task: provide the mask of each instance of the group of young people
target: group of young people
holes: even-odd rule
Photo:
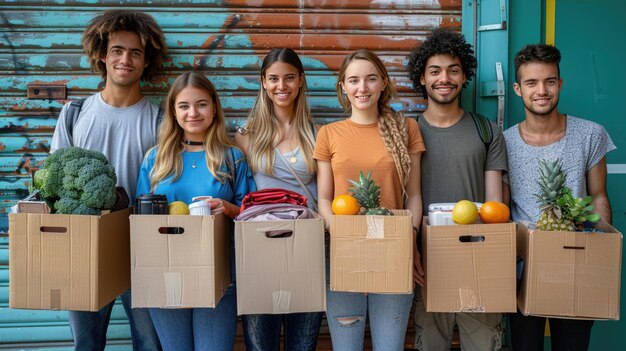
[[[211,213],[236,218],[244,195],[257,189],[282,188],[302,193],[328,224],[332,212],[331,205],[334,196],[348,193],[348,179],[355,179],[361,170],[372,170],[372,176],[381,187],[381,206],[394,209],[409,209],[413,214],[414,236],[430,203],[464,200],[511,202],[513,220],[537,220],[538,213],[528,195],[536,192],[534,165],[546,154],[564,160],[569,185],[577,196],[593,195],[596,208],[606,222],[611,222],[611,212],[606,190],[606,153],[615,148],[604,128],[592,122],[559,113],[557,107],[562,81],[559,70],[560,54],[556,48],[540,44],[528,46],[517,54],[515,91],[523,100],[527,119],[503,133],[491,122],[493,138],[487,147],[477,132],[473,116],[459,107],[460,92],[474,74],[477,59],[461,34],[438,30],[411,54],[408,66],[415,88],[428,98],[428,107],[415,121],[389,107],[397,92],[381,59],[369,50],[358,50],[346,56],[340,68],[335,90],[348,118],[322,126],[316,125],[308,107],[306,76],[301,60],[291,48],[272,48],[262,62],[259,94],[246,122],[231,139],[227,133],[225,116],[214,85],[200,72],[187,72],[175,79],[163,103],[163,121],[158,125],[160,109],[141,94],[140,83],[161,72],[161,61],[166,49],[163,33],[153,18],[143,12],[108,11],[93,19],[83,35],[83,46],[92,66],[105,79],[105,89],[85,100],[72,132],[65,125],[68,104],[62,109],[50,151],[71,145],[103,151],[117,171],[119,186],[123,186],[131,197],[149,193],[166,194],[168,201],[191,202],[192,197],[210,194]],[[425,279],[418,247],[414,246],[415,280],[418,286],[414,294],[370,294],[328,291],[326,316],[334,350],[363,350],[366,321],[369,325],[374,350],[403,350],[411,308],[415,305],[416,347],[422,350],[449,350],[454,324],[459,326],[463,350],[496,350],[500,348],[502,314],[460,313],[426,313],[419,289]],[[215,308],[170,309],[131,309],[130,290],[120,296],[129,319],[135,350],[233,350],[237,322],[235,280],[232,276],[233,283]],[[323,312],[242,316],[246,347],[250,350],[278,350],[282,328],[287,350],[315,350]],[[70,312],[70,323],[77,350],[103,350],[106,344],[106,332],[113,302],[98,312]],[[551,326],[556,349],[583,350],[588,346],[592,321],[562,320]],[[513,350],[537,350],[543,348],[543,319],[511,315]],[[229,152],[237,169],[233,180],[226,161]]]

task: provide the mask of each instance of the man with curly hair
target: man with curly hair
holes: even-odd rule
[[[161,72],[161,64],[166,48],[163,32],[152,16],[144,13],[121,10],[112,10],[97,16],[90,22],[82,37],[83,50],[88,57],[92,69],[104,78],[104,90],[84,99],[77,119],[72,117],[70,103],[66,104],[61,111],[52,140],[51,152],[60,148],[74,146],[103,152],[115,169],[119,186],[124,188],[133,203],[140,166],[143,156],[156,142],[158,123],[158,107],[151,103],[141,92],[140,81],[146,81]],[[114,300],[97,312],[69,311],[69,319],[76,350],[104,350],[106,343],[106,335]],[[148,311],[144,309],[131,309],[130,289],[120,296],[129,320],[134,350],[157,350],[161,348]]]
[[[416,90],[427,96],[427,108],[417,119],[426,147],[421,160],[421,180],[423,215],[427,214],[429,205],[433,203],[451,203],[465,199],[477,202],[502,201],[502,174],[507,168],[506,151],[502,133],[494,123],[489,121],[492,137],[489,143],[485,142],[477,131],[474,119],[480,117],[460,108],[460,97],[462,90],[473,77],[477,62],[472,49],[461,34],[447,30],[438,30],[411,53],[408,66],[410,77]],[[481,351],[501,349],[501,313],[427,313],[419,286],[415,295],[416,348],[420,350],[436,351],[450,349],[454,325],[458,325],[462,349]]]

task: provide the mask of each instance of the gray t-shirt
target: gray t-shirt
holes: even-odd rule
[[[420,114],[418,122],[426,148],[421,161],[421,184],[423,208],[424,215],[428,213],[428,205],[432,203],[455,202],[465,199],[484,203],[485,193],[485,171],[507,171],[507,165],[505,145],[501,130],[492,122],[491,127],[493,134],[493,138],[488,151],[479,135],[473,117],[466,111],[461,120],[452,126],[445,128],[436,127],[431,125]]]
[[[276,153],[280,152],[275,148],[274,161],[274,174],[270,175],[262,171],[257,171],[254,175],[255,182],[259,190],[270,188],[280,188],[293,191],[307,197],[307,204],[310,209],[314,209],[313,202],[317,203],[317,182],[316,173],[308,171],[304,158],[302,156],[299,148],[298,148],[283,154],[285,161]],[[285,160],[289,161],[291,157],[296,157],[296,164],[289,164],[309,191],[313,199],[304,191],[297,180],[287,167]],[[265,169],[266,160],[263,157],[261,169]]]
[[[71,140],[68,133],[65,120],[69,102],[62,108],[51,143],[51,152],[64,147],[75,146],[102,152],[115,169],[118,179],[117,186],[124,187],[133,205],[134,201],[139,170],[144,155],[156,142],[157,131],[158,127],[157,122],[158,107],[153,104],[145,97],[134,105],[121,108],[111,106],[102,99],[101,94],[97,93],[85,99],[78,117],[74,125]]]
[[[606,154],[616,148],[604,127],[596,123],[571,116],[567,116],[567,125],[564,137],[552,144],[544,146],[534,146],[526,144],[519,134],[519,124],[514,125],[504,132],[507,147],[509,170],[508,176],[504,181],[509,183],[511,195],[511,216],[513,221],[527,221],[536,222],[539,218],[541,213],[539,204],[535,195],[540,193],[539,178],[539,163],[540,159],[554,160],[560,157],[562,166],[566,174],[566,185],[571,189],[574,196],[583,197],[588,195],[586,180],[587,171],[594,167]]]

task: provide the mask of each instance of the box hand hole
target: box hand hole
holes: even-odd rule
[[[583,246],[563,246],[563,249],[580,250],[585,250],[585,247]]]
[[[268,238],[285,238],[290,237],[294,234],[292,230],[273,230],[269,231],[265,231],[265,236]]]
[[[158,230],[160,234],[173,235],[183,234],[184,232],[184,228],[180,227],[160,227]]]
[[[480,235],[476,236],[470,235],[463,235],[459,237],[459,241],[463,243],[472,242],[484,242],[485,240],[485,236]]]
[[[41,226],[40,229],[41,232],[52,233],[65,233],[67,232],[67,228],[63,227]]]

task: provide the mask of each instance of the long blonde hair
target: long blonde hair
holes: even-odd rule
[[[362,49],[352,53],[345,58],[340,69],[336,89],[339,102],[345,109],[347,113],[351,113],[351,104],[347,96],[342,93],[342,89],[341,82],[345,81],[346,68],[355,60],[366,60],[372,63],[377,69],[382,78],[387,81],[386,87],[382,92],[378,101],[378,109],[379,113],[378,124],[379,131],[382,137],[387,150],[393,158],[401,184],[406,185],[408,181],[411,165],[411,160],[408,151],[408,134],[406,121],[402,114],[391,109],[389,103],[392,98],[397,98],[397,94],[384,65],[378,56],[369,50]]]
[[[158,183],[168,177],[173,176],[174,182],[182,175],[183,163],[182,154],[184,150],[183,138],[184,132],[176,120],[174,107],[177,96],[184,88],[193,87],[207,91],[213,101],[216,112],[212,122],[205,134],[203,144],[205,151],[207,168],[216,179],[223,184],[230,175],[220,171],[228,148],[235,146],[227,135],[225,118],[219,98],[213,85],[204,75],[198,72],[186,72],[178,77],[171,86],[164,104],[164,118],[159,131],[156,159],[150,175],[150,183],[152,192]]]
[[[274,114],[273,104],[261,82],[257,99],[247,119],[246,128],[250,136],[250,144],[248,152],[248,162],[253,173],[262,170],[264,158],[266,160],[264,173],[273,174],[275,141],[279,130],[278,122]],[[300,153],[304,158],[309,172],[316,172],[316,164],[312,156],[314,148],[314,136],[311,126],[314,122],[306,97],[307,87],[303,65],[297,54],[290,48],[276,48],[271,50],[263,60],[260,77],[264,81],[267,69],[276,62],[283,62],[295,67],[303,78],[303,82],[295,101],[294,115],[292,119],[297,141],[300,148]]]

